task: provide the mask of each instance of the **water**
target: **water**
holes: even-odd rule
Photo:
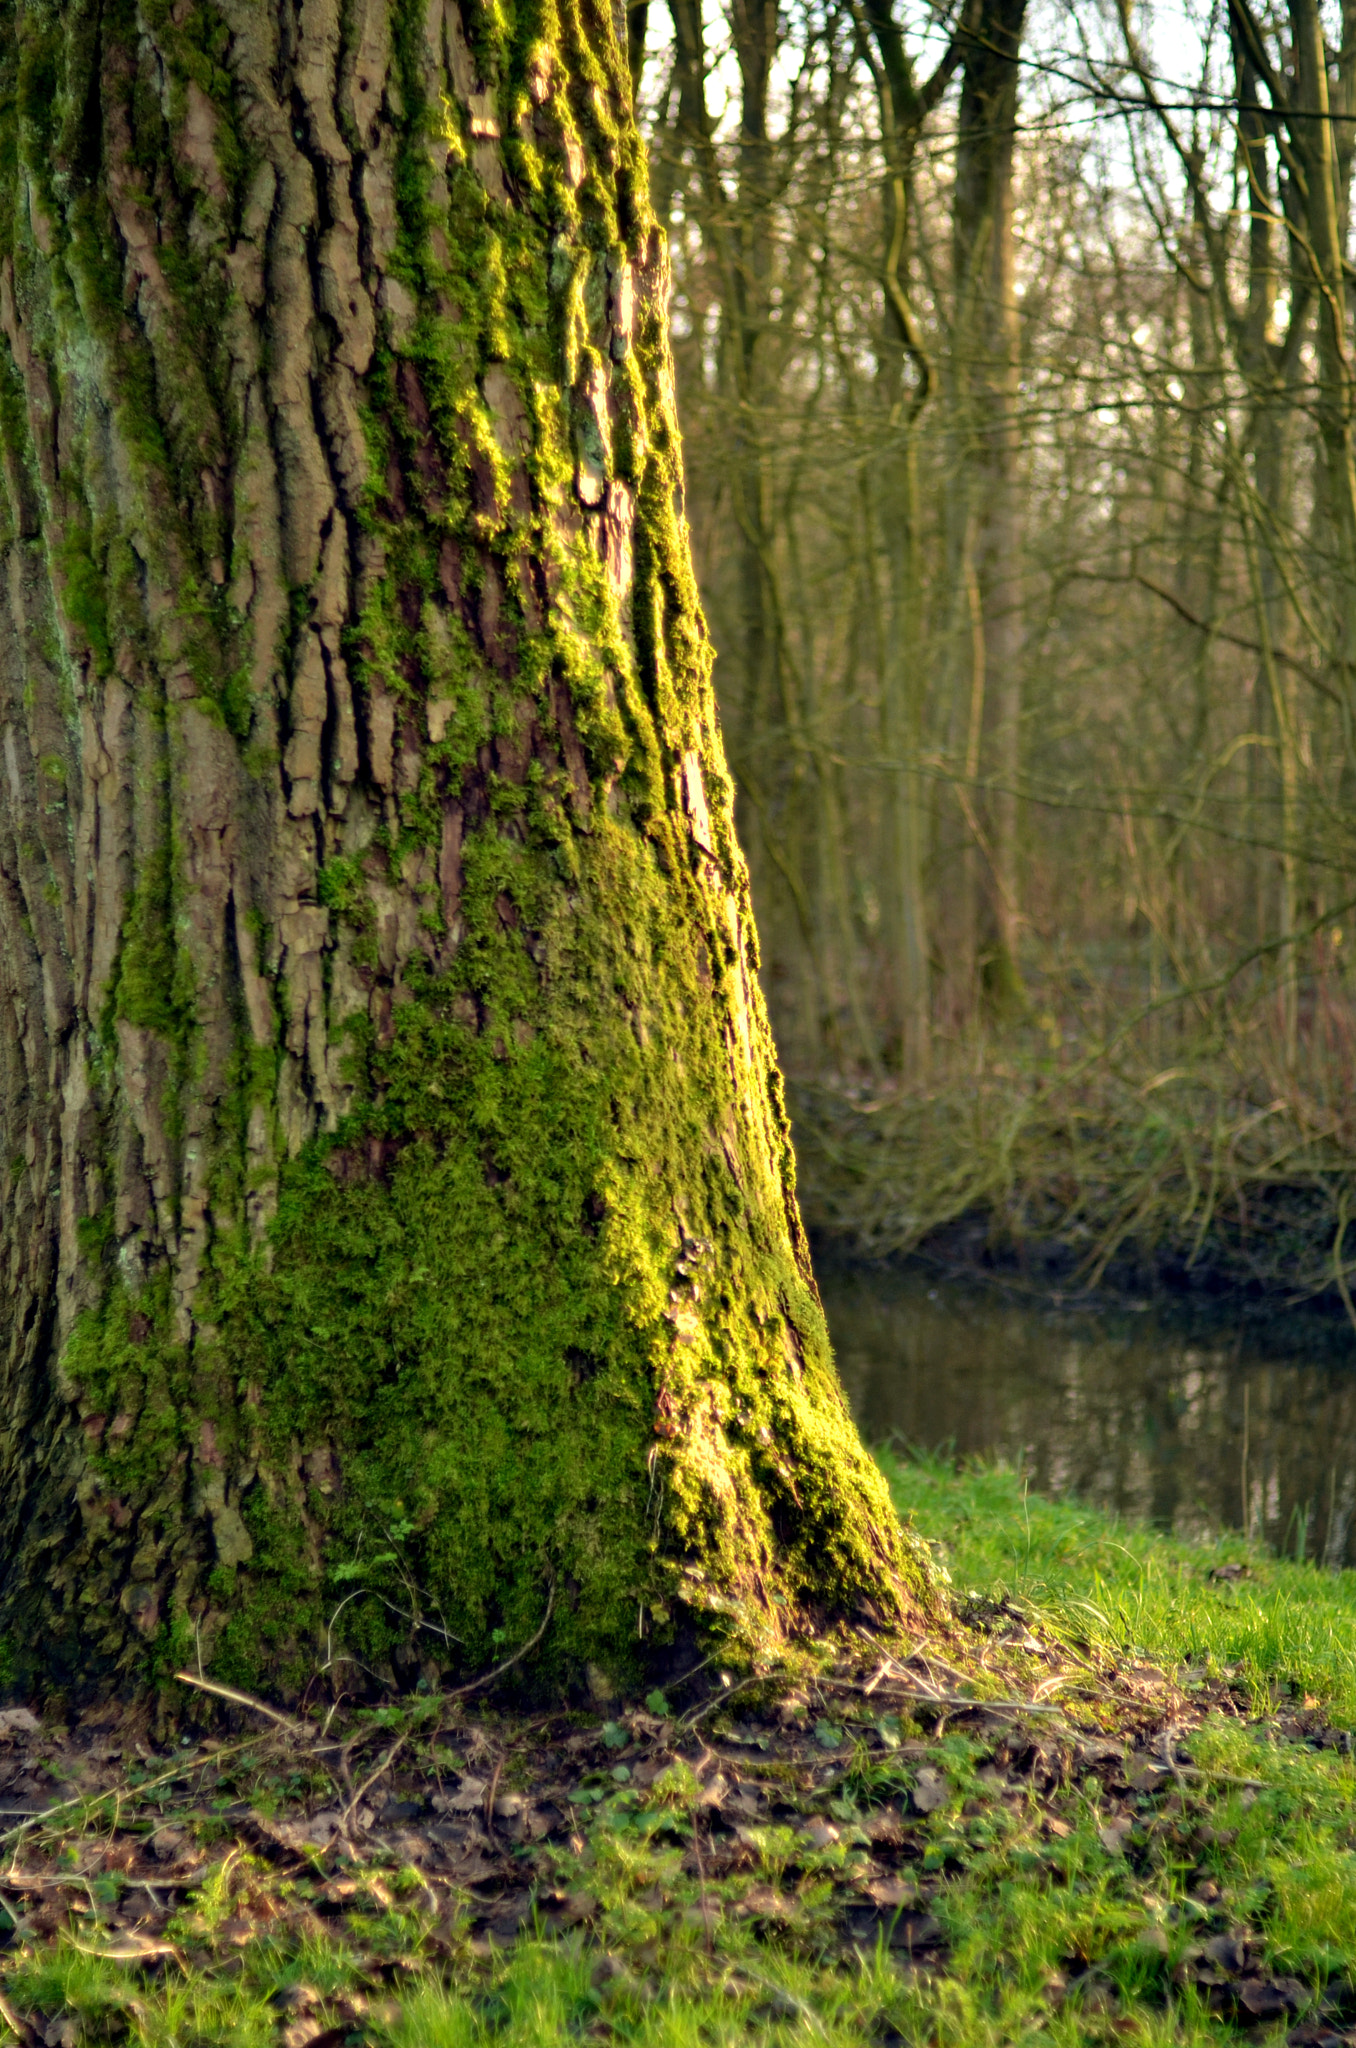
[[[1073,1495],[1188,1537],[1245,1526],[1284,1554],[1356,1566],[1356,1338],[1346,1324],[1311,1310],[1259,1317],[1241,1310],[1188,1311],[1155,1302],[1119,1302],[1097,1310],[1059,1308],[974,1279],[942,1279],[917,1266],[886,1269],[822,1263],[818,1274],[844,1382],[865,1438],[1002,1458],[1027,1471],[1034,1491]]]

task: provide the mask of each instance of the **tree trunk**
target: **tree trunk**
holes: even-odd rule
[[[1021,340],[1015,273],[1014,154],[1018,105],[1018,63],[1026,0],[983,0],[973,41],[966,50],[959,120],[954,211],[955,343],[965,384],[970,445],[970,502],[974,520],[974,563],[982,609],[985,740],[982,771],[989,786],[982,814],[990,931],[984,949],[984,984],[989,1000],[1000,1014],[1018,1011],[1025,1002],[1019,962],[1018,796],[1024,639],[1019,415]]]
[[[618,1679],[716,1629],[752,1645],[859,1607],[898,1617],[929,1583],[845,1411],[810,1270],[688,550],[666,328],[666,254],[649,209],[624,57],[600,0],[566,0],[547,28],[446,0],[8,2],[0,13],[0,423],[5,469],[0,511],[0,1620],[11,1680],[77,1693],[139,1685],[189,1654],[236,1682],[300,1685],[332,1649],[385,1678],[479,1667],[553,1617],[537,1672],[564,1683],[592,1664]]]
[[[917,421],[933,391],[935,375],[912,302],[911,189],[915,156],[926,121],[950,83],[977,19],[975,0],[969,0],[942,56],[928,79],[917,82],[906,41],[890,0],[866,0],[865,13],[875,50],[863,42],[872,70],[881,125],[883,159],[882,210],[885,238],[882,271],[886,348],[882,351],[881,376],[892,459],[884,482],[892,622],[882,683],[881,743],[891,768],[887,789],[884,847],[884,919],[889,965],[890,1035],[902,1074],[913,1080],[926,1076],[931,1050],[931,969],[924,864],[928,819],[925,789],[920,774],[925,704]],[[905,364],[913,369],[910,389]]]
[[[1327,573],[1335,587],[1336,648],[1348,757],[1356,760],[1356,448],[1353,444],[1353,410],[1356,405],[1356,368],[1352,359],[1345,252],[1341,236],[1337,139],[1329,115],[1328,57],[1318,0],[1291,0],[1289,12],[1295,51],[1295,97],[1300,111],[1291,122],[1292,141],[1304,164],[1307,202],[1306,242],[1318,303],[1316,346],[1318,368],[1317,425],[1324,466],[1323,481],[1331,543]]]

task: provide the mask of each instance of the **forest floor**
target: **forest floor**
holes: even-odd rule
[[[145,1727],[109,1716],[44,1727],[21,1709],[0,1713],[0,2022],[28,2048],[122,2041],[158,2048],[518,2048],[590,2038],[671,2048],[730,2043],[918,2044],[1356,2042],[1356,1577],[1274,1560],[1234,1537],[1203,1549],[1122,1525],[1080,1505],[1031,1499],[1011,1472],[886,1461],[900,1506],[942,1553],[956,1586],[956,1626],[910,1642],[825,1643],[779,1680],[700,1673],[687,1685],[600,1713],[529,1717],[422,1696],[324,1728],[238,1712],[218,1736],[153,1740]]]

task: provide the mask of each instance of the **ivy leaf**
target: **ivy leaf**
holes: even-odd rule
[[[821,1720],[816,1724],[814,1735],[816,1742],[826,1750],[836,1750],[841,1746],[843,1739],[842,1731],[837,1725],[825,1720]]]
[[[618,1750],[627,1746],[630,1738],[627,1730],[617,1722],[611,1721],[604,1724],[601,1731],[602,1740],[607,1747]]]

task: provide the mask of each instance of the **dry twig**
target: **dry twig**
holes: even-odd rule
[[[34,2027],[21,2017],[4,1994],[0,1992],[0,2017],[24,2048],[43,2048],[42,2038]]]
[[[492,1683],[520,1663],[544,1637],[553,1613],[556,1583],[553,1575],[550,1585],[546,1610],[541,1624],[533,1636],[508,1658],[485,1674],[444,1695],[445,1700],[452,1701],[462,1699]]]

